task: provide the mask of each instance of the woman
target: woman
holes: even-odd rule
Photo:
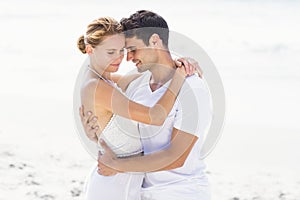
[[[140,75],[132,75],[124,77],[116,76],[110,73],[116,72],[123,58],[123,51],[125,43],[125,38],[123,34],[121,25],[115,20],[108,17],[97,19],[88,25],[87,31],[85,36],[81,36],[78,41],[78,46],[82,53],[88,53],[90,60],[90,64],[85,72],[83,85],[81,89],[81,101],[85,108],[93,112],[98,118],[97,127],[99,127],[96,136],[90,135],[90,139],[98,143],[101,138],[113,151],[117,157],[125,157],[141,155],[143,151],[137,126],[132,120],[148,124],[157,125],[161,125],[171,110],[185,78],[187,72],[182,68],[177,68],[168,89],[159,101],[152,107],[147,107],[129,100],[122,92],[128,85],[133,80]],[[118,174],[108,177],[99,175],[95,168],[90,177],[87,187],[87,199],[140,199],[139,189],[143,178],[143,174]],[[103,151],[101,144],[98,150]]]

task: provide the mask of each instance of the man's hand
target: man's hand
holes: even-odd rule
[[[188,75],[194,75],[192,74],[196,73],[198,74],[200,78],[202,78],[203,72],[199,65],[197,61],[191,58],[187,57],[182,57],[184,58],[175,59],[175,63],[177,67],[182,67],[182,66],[184,67],[187,74]]]
[[[117,158],[113,151],[109,148],[105,142],[101,138],[100,143],[100,144],[104,150],[104,154],[100,155],[102,154],[99,152],[98,157],[98,173],[104,176],[112,176],[118,173],[119,173],[119,171],[111,167],[113,163],[117,160]]]
[[[99,128],[97,125],[97,117],[93,115],[94,114],[90,111],[89,110],[86,114],[84,111],[84,106],[82,105],[79,109],[79,111],[81,119],[82,124],[84,128],[86,134],[88,138],[97,143],[98,141],[97,132]]]

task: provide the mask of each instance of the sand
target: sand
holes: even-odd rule
[[[168,9],[170,1],[163,3],[156,1],[142,5],[138,0],[118,7],[116,1],[92,1],[88,3],[83,1],[13,1],[0,1],[1,40],[0,47],[1,62],[0,73],[0,200],[16,199],[29,200],[39,199],[53,200],[83,199],[84,180],[95,162],[82,146],[78,138],[74,125],[72,104],[73,100],[73,90],[77,74],[85,58],[76,48],[76,40],[90,21],[99,16],[111,15],[118,19],[140,9],[148,9],[158,12],[168,20],[172,29],[189,36],[202,46],[215,63],[224,83],[227,105],[226,122],[222,137],[215,149],[206,159],[207,171],[212,187],[212,199],[221,200],[296,200],[300,199],[300,151],[299,106],[300,96],[298,91],[300,87],[299,54],[299,3],[295,1],[209,1],[184,3],[180,1],[171,2],[172,9]]]

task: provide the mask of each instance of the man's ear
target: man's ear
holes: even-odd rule
[[[149,46],[154,47],[160,47],[162,44],[162,40],[161,40],[159,35],[155,33],[154,34],[153,33],[149,39]]]
[[[87,44],[86,47],[86,53],[90,55],[91,54],[93,53],[93,47],[89,44]]]

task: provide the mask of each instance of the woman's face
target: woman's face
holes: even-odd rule
[[[123,34],[116,34],[111,36],[107,36],[105,40],[100,44],[93,48],[93,52],[90,55],[91,59],[91,63],[96,69],[97,70],[108,72],[114,72],[118,71],[119,67],[120,64],[124,56],[124,54],[125,38]]]

